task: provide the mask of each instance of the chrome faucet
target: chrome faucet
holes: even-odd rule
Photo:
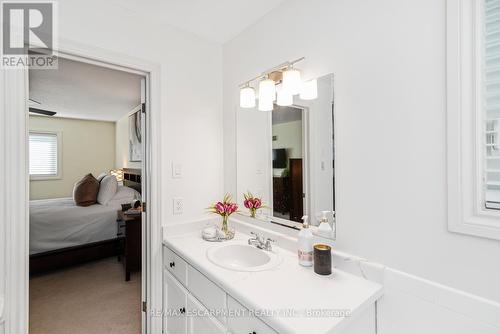
[[[274,240],[269,238],[265,238],[254,232],[250,233],[255,237],[248,239],[248,244],[267,251],[272,251],[272,246],[271,242],[277,242]]]

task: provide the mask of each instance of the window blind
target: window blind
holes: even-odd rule
[[[39,176],[58,176],[58,141],[57,134],[45,133],[29,133],[29,171],[30,175]]]
[[[486,189],[486,208],[500,209],[500,0],[485,0],[484,5],[484,57],[483,61],[484,69],[483,77],[484,87],[484,104],[486,111],[487,122],[486,125],[486,169],[485,173]]]

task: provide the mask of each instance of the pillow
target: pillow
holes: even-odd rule
[[[100,183],[100,186],[97,197],[97,201],[99,204],[106,205],[109,200],[111,200],[116,193],[117,191],[118,185],[116,177],[111,175],[108,175],[104,177]]]
[[[99,183],[100,183],[105,176],[107,176],[107,173],[105,172],[100,173],[102,174],[98,174],[100,175],[96,177],[98,178],[96,178]]]
[[[125,186],[120,186],[119,184],[117,191],[113,197],[113,200],[118,199],[125,199],[131,202],[134,199],[141,199],[141,196],[139,192],[132,188]]]
[[[141,197],[140,193],[133,189],[125,186],[119,186],[117,191],[113,198],[107,202],[106,206],[115,207],[121,210],[121,205],[124,204],[131,204],[133,200],[138,199],[140,201]]]
[[[99,183],[95,177],[91,174],[88,174],[82,178],[82,179],[75,183],[73,191],[73,199],[76,205],[85,207],[96,203],[98,195],[99,189]]]

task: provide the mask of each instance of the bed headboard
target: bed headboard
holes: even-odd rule
[[[134,189],[140,193],[142,188],[141,185],[142,180],[142,176],[141,169],[129,168],[123,168],[123,185]]]

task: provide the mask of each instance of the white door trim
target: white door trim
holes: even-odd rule
[[[29,274],[28,269],[29,257],[28,184],[27,127],[27,117],[28,79],[26,70],[3,70],[0,79],[0,93],[3,103],[3,109],[0,119],[0,152],[4,152],[0,165],[0,215],[4,224],[0,226],[0,234],[5,228],[5,272],[0,271],[0,283],[4,283],[5,291],[5,333],[28,334],[28,284]],[[141,59],[68,40],[59,39],[59,52],[66,58],[75,57],[111,67],[117,66],[122,70],[145,73],[149,81],[147,106],[149,125],[149,152],[147,168],[148,210],[149,235],[148,260],[147,267],[149,271],[146,296],[148,303],[147,333],[161,333],[162,329],[161,317],[153,317],[154,311],[162,309],[162,277],[161,188],[161,142],[160,137],[161,115],[160,65]]]

